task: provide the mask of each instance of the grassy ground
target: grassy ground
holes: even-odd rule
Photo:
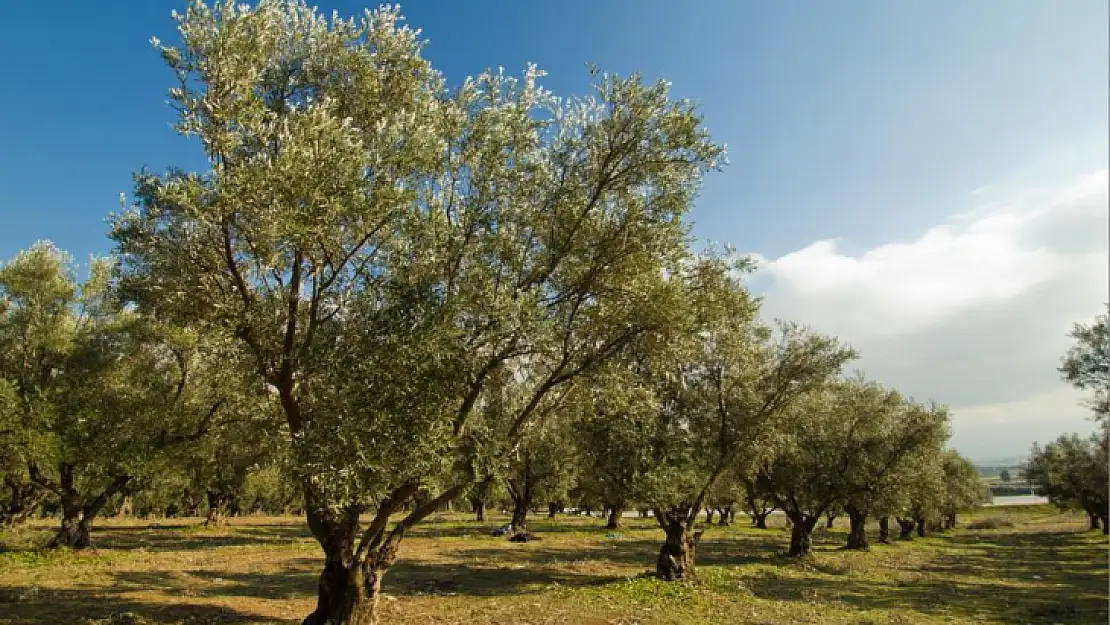
[[[1085,531],[1086,516],[1059,513],[1045,507],[982,510],[976,519],[1003,517],[1014,525],[995,529],[961,529],[942,536],[876,547],[869,553],[839,552],[847,528],[819,531],[815,556],[799,563],[780,557],[789,536],[783,527],[754,531],[744,521],[730,528],[710,528],[698,551],[700,579],[696,585],[670,584],[637,577],[652,564],[662,533],[647,520],[629,519],[618,537],[600,528],[601,520],[581,518],[538,519],[532,524],[542,540],[521,545],[487,535],[500,518],[480,525],[457,515],[445,515],[419,526],[403,544],[403,559],[387,575],[383,623],[558,623],[626,625],[656,623],[842,624],[975,623],[1107,623],[1108,544],[1102,535]],[[296,623],[312,609],[320,553],[299,518],[234,518],[227,528],[206,531],[191,521],[153,524],[134,520],[101,522],[93,534],[97,549],[79,554],[30,550],[49,536],[49,526],[38,524],[0,537],[0,624],[88,623]]]

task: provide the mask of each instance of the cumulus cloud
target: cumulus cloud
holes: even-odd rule
[[[1091,429],[1086,410],[1077,404],[1081,397],[1063,384],[1054,368],[1070,343],[1066,334],[1074,321],[1090,322],[1108,297],[1108,171],[1103,168],[1053,188],[1019,189],[1003,193],[980,190],[973,194],[974,205],[931,228],[913,240],[884,244],[854,256],[840,251],[839,240],[823,240],[775,259],[762,258],[753,286],[765,296],[764,315],[801,321],[853,344],[863,355],[858,365],[872,377],[919,398],[933,398],[954,408],[954,446],[977,458],[1022,454],[1034,439],[1046,440],[1064,431]]]

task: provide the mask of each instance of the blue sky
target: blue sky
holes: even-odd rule
[[[761,279],[775,310],[863,344],[902,345],[888,334],[866,334],[886,318],[909,339],[937,347],[930,331],[966,347],[969,339],[952,325],[993,302],[1008,311],[1048,282],[1075,295],[1071,300],[1040,301],[1044,343],[1026,367],[1047,387],[1060,384],[1053,370],[1069,321],[1092,317],[1106,296],[1099,258],[1105,238],[1096,236],[1090,256],[1044,257],[1029,228],[952,223],[952,215],[985,207],[1007,206],[1006,223],[1036,223],[1029,196],[1072,207],[1053,213],[1055,233],[1105,232],[1103,210],[1107,153],[1107,1],[996,0],[708,1],[439,2],[416,0],[401,5],[405,14],[431,41],[427,54],[453,84],[491,65],[517,72],[531,60],[550,73],[544,84],[561,96],[585,91],[587,61],[609,71],[672,80],[675,95],[698,100],[714,138],[729,145],[731,166],[709,178],[694,213],[696,235],[735,244],[770,261]],[[103,220],[130,188],[130,173],[143,166],[201,168],[201,153],[169,128],[172,114],[164,99],[172,78],[147,41],[175,39],[168,13],[182,2],[55,0],[48,11],[32,1],[0,3],[0,56],[4,64],[0,124],[0,258],[45,237],[81,258],[110,251]],[[948,381],[900,369],[891,362],[864,362],[876,375],[909,380],[920,396],[956,395],[980,427],[988,414],[1012,414],[1015,401],[1046,431],[1071,399],[1020,399],[1019,394],[965,397]],[[1025,431],[1004,446],[990,430],[958,427],[956,441],[980,455],[1023,450],[1032,435]],[[900,267],[917,271],[927,263],[952,268],[882,289],[915,306],[903,311],[874,293],[875,276],[896,276]],[[991,270],[962,285],[961,259],[991,259]],[[361,10],[361,3],[327,0],[319,7],[348,14]],[[1003,332],[998,318],[986,318],[979,333]],[[1037,282],[1025,263],[1055,271]],[[838,285],[837,305],[821,295],[829,284]],[[998,361],[1023,362],[1018,354],[1002,351]],[[1068,424],[1083,423],[1074,410]],[[994,299],[968,296],[989,291]],[[1082,273],[1083,284],[1066,282]]]
[[[701,101],[709,129],[730,148],[731,167],[710,177],[696,213],[698,233],[775,256],[820,238],[844,237],[847,245],[867,246],[912,232],[933,222],[939,209],[983,182],[1026,165],[1030,157],[1106,134],[1107,22],[1105,1],[1071,0],[1064,2],[997,0],[933,2],[738,2],[576,1],[556,3],[416,1],[401,5],[411,24],[421,27],[431,43],[427,53],[452,81],[497,64],[514,71],[532,60],[551,73],[545,83],[560,94],[584,91],[586,61],[616,73],[640,72],[673,81],[676,95]],[[153,0],[100,3],[58,0],[47,15],[35,2],[6,2],[0,10],[0,54],[5,61],[5,96],[0,99],[0,258],[40,238],[50,238],[79,257],[108,250],[102,220],[130,185],[130,172],[142,166],[200,165],[197,150],[169,130],[170,111],[163,101],[171,78],[147,42],[151,35],[173,40],[169,11],[183,3]],[[365,4],[330,1],[319,6],[350,14]]]

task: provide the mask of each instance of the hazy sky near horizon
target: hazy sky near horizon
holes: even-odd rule
[[[550,73],[543,84],[563,96],[587,91],[587,61],[615,73],[635,72],[672,81],[674,95],[699,101],[710,131],[729,147],[730,166],[710,177],[693,213],[696,236],[730,244],[762,260],[751,286],[766,296],[765,313],[806,322],[858,346],[866,373],[921,399],[934,398],[954,409],[954,447],[980,460],[1025,454],[1031,441],[1091,428],[1086,411],[1055,371],[1072,321],[1090,321],[1108,298],[1107,143],[1108,15],[1105,0],[1044,0],[790,2],[718,0],[682,5],[654,0],[544,4],[481,1],[448,3],[418,0],[401,4],[405,14],[430,40],[427,54],[453,84],[492,65],[518,72],[531,60]],[[0,53],[7,62],[0,114],[0,259],[40,239],[50,239],[80,259],[110,251],[103,220],[140,166],[200,168],[204,161],[196,145],[174,135],[165,94],[173,79],[147,41],[175,39],[168,13],[183,2],[158,0],[103,3],[58,0],[47,13],[31,2],[0,5]],[[321,10],[352,14],[364,3],[320,0]]]

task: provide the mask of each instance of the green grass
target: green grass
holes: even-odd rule
[[[1107,622],[1107,542],[1102,535],[1085,531],[1086,516],[1060,513],[1049,506],[991,508],[961,519],[962,527],[987,519],[986,529],[959,529],[945,535],[875,547],[868,553],[840,551],[846,527],[817,533],[815,555],[800,561],[781,556],[789,537],[779,516],[768,531],[753,530],[743,522],[728,528],[710,527],[698,549],[699,581],[694,584],[665,583],[643,575],[652,564],[662,534],[649,520],[627,519],[621,538],[609,538],[599,519],[573,518],[537,519],[531,524],[542,540],[519,545],[489,536],[488,530],[503,521],[496,517],[481,525],[458,515],[442,515],[414,529],[403,545],[403,559],[387,574],[382,623],[558,623],[591,624],[720,623],[906,624],[913,623],[1056,623],[1103,624]],[[300,518],[236,518],[227,528],[200,528],[197,520],[153,524],[135,520],[105,521],[94,531],[95,550],[79,554],[34,550],[50,536],[48,521],[0,537],[0,624],[99,623],[120,625],[297,623],[312,609],[320,554]]]

